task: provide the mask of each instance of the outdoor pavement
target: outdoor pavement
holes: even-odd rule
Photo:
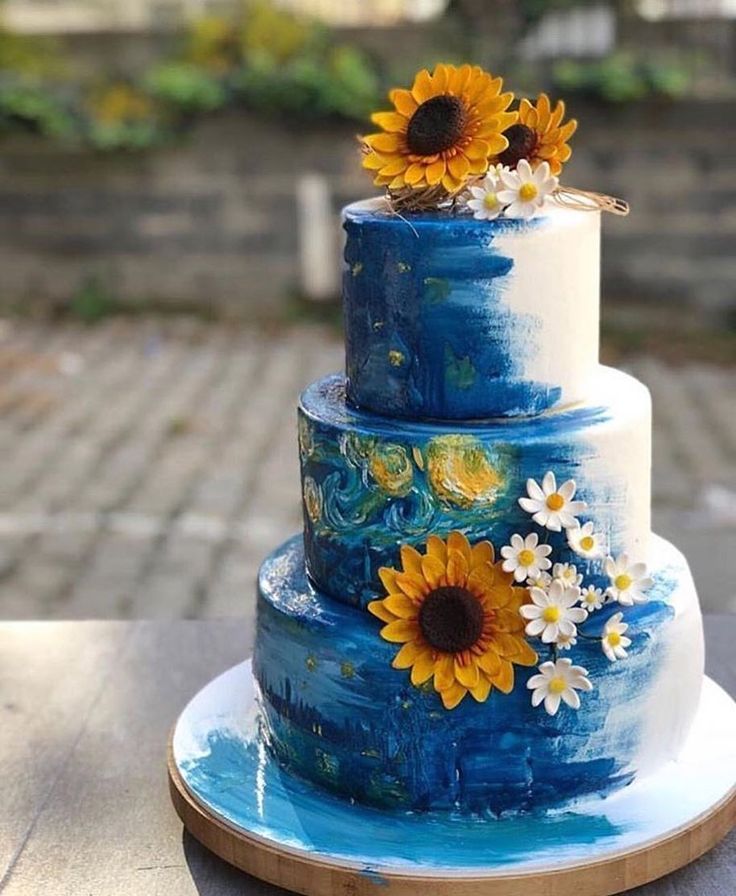
[[[243,616],[254,608],[254,577],[265,554],[301,526],[294,408],[299,391],[311,380],[342,367],[342,345],[331,331],[307,324],[270,332],[186,319],[117,318],[90,327],[74,324],[0,321],[0,618],[173,617]],[[736,611],[736,577],[730,564],[736,558],[736,370],[699,364],[674,368],[644,357],[626,366],[652,389],[654,404],[654,491],[655,529],[678,544],[690,559],[705,609]]]

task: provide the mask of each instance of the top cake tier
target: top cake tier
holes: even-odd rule
[[[384,200],[369,200],[349,205],[342,214],[347,235],[343,286],[348,399],[357,407],[405,418],[472,419],[536,414],[585,400],[598,362],[600,213],[564,209],[549,202],[539,215],[527,221],[505,218],[487,221],[435,212],[401,217],[389,211]]]

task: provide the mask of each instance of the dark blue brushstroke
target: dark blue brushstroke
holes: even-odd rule
[[[597,456],[590,437],[595,428],[610,422],[610,407],[582,406],[537,417],[486,421],[482,423],[455,422],[450,428],[427,422],[399,420],[355,410],[346,402],[343,377],[335,375],[312,384],[302,395],[300,412],[310,433],[310,449],[302,459],[302,474],[318,484],[323,497],[322,517],[315,522],[305,513],[305,542],[308,571],[319,588],[337,600],[363,606],[379,592],[378,568],[397,564],[399,545],[407,542],[421,544],[431,532],[442,536],[457,528],[464,531],[471,540],[490,539],[497,548],[507,543],[512,533],[530,531],[530,516],[518,506],[518,498],[526,493],[526,479],[540,479],[546,470],[554,470],[560,482],[572,477],[577,482],[579,496],[589,504],[585,519],[593,519],[614,554],[626,549],[621,528],[626,519],[627,484],[588,476],[589,462]],[[371,479],[363,462],[346,454],[343,444],[345,436],[402,446],[410,459],[414,447],[425,453],[432,439],[450,433],[476,438],[503,480],[493,502],[462,506],[441,500],[433,490],[424,471],[414,465],[412,488],[404,495],[386,496]],[[563,534],[550,535],[556,561],[575,562],[583,573],[587,565],[570,551]]]
[[[444,711],[436,692],[411,686],[408,673],[390,667],[397,648],[379,638],[380,623],[369,614],[322,596],[305,578],[301,539],[297,537],[270,556],[261,570],[254,672],[258,681],[270,745],[285,768],[335,792],[368,804],[427,811],[449,809],[495,816],[514,810],[532,811],[562,804],[591,793],[607,794],[631,781],[649,692],[666,649],[667,621],[674,613],[666,601],[680,571],[659,574],[649,602],[626,610],[634,640],[626,662],[609,663],[597,642],[578,642],[573,661],[588,668],[596,689],[583,697],[584,709],[577,713],[564,707],[554,718],[531,706],[526,681],[535,670],[516,667],[516,683],[511,695],[494,692],[486,703],[478,704],[468,696],[454,711]],[[605,727],[611,709],[617,711],[616,724]],[[601,621],[616,609],[602,610]]]
[[[512,816],[491,821],[457,813],[414,813],[379,810],[342,800],[284,771],[262,748],[257,734],[240,738],[223,730],[209,736],[205,753],[181,765],[187,785],[213,811],[257,836],[316,855],[324,855],[363,865],[363,873],[379,886],[383,878],[374,868],[389,865],[458,870],[498,868],[522,862],[559,862],[561,851],[593,854],[593,850],[612,850],[629,829],[615,824],[589,804],[584,811]]]
[[[513,314],[503,303],[503,287],[512,273],[513,261],[496,250],[493,242],[501,234],[540,226],[540,219],[528,222],[516,220],[478,221],[470,217],[430,213],[411,216],[411,221],[352,205],[345,212],[344,225],[347,235],[343,288],[348,396],[357,406],[410,418],[465,419],[538,413],[556,405],[562,392],[558,384],[534,382],[525,375],[525,361],[534,355],[534,333],[538,323],[532,315]]]

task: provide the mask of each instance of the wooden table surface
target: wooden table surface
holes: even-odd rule
[[[185,702],[210,679],[249,654],[252,632],[248,623],[228,621],[124,622],[84,622],[17,622],[0,624],[0,892],[5,896],[222,896],[274,896],[284,892],[249,877],[225,864],[184,833],[169,801],[166,782],[165,751],[168,732]],[[736,893],[736,831],[697,863],[657,882],[630,892],[643,896],[727,896]],[[736,616],[710,616],[706,618],[709,675],[736,695]]]

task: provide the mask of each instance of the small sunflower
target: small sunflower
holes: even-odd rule
[[[447,710],[456,707],[469,692],[477,702],[485,702],[494,687],[508,694],[514,687],[514,664],[533,667],[538,656],[524,639],[524,624],[519,609],[527,599],[527,589],[513,586],[513,576],[494,563],[494,549],[490,542],[482,541],[472,547],[462,533],[454,531],[445,541],[437,536],[429,536],[425,555],[408,545],[401,547],[402,569],[381,568],[378,573],[389,596],[370,603],[367,609],[386,624],[380,631],[385,640],[403,645],[393,660],[394,669],[411,669],[411,683],[418,687],[431,679]]]
[[[387,187],[392,192],[440,189],[449,194],[459,191],[469,178],[484,174],[491,158],[507,149],[508,139],[502,134],[516,121],[517,113],[507,111],[514,94],[501,92],[503,82],[476,66],[465,65],[458,67],[438,63],[431,75],[426,68],[417,74],[411,89],[394,89],[388,95],[395,109],[373,114],[372,119],[383,131],[363,137],[366,150],[362,166],[376,172],[374,184]]]
[[[526,98],[521,100],[518,112],[518,121],[505,131],[504,135],[508,141],[508,147],[498,154],[495,161],[514,169],[520,160],[527,159],[533,170],[545,161],[549,163],[551,175],[559,175],[563,164],[572,156],[568,141],[577,129],[577,121],[570,118],[564,125],[565,104],[560,99],[552,110],[549,98],[546,94],[540,94],[535,105]]]

